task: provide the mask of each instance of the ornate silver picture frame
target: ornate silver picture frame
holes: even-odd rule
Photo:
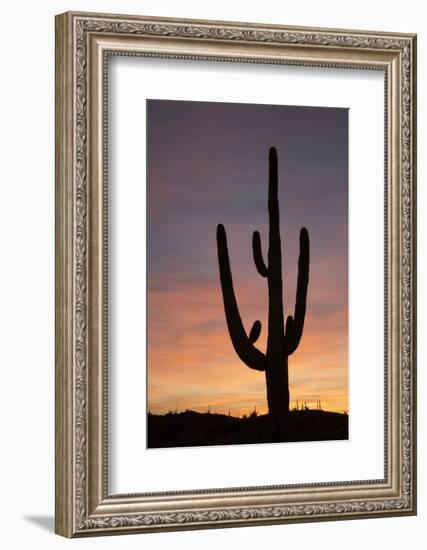
[[[67,537],[208,528],[407,515],[416,514],[416,187],[416,36],[409,34],[262,25],[243,23],[168,19],[161,18],[67,12],[56,17],[56,511],[56,533]],[[111,495],[108,482],[107,269],[107,190],[108,59],[114,56],[136,56],[143,58],[198,60],[201,64],[222,61],[239,64],[306,67],[380,71],[384,76],[384,322],[385,326],[384,365],[376,365],[384,371],[384,475],[377,479],[259,485],[207,489],[209,482],[196,490],[175,490]]]

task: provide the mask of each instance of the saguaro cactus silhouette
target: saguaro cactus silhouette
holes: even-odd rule
[[[266,353],[262,352],[254,346],[261,333],[261,322],[256,319],[248,336],[243,325],[235,296],[229,258],[225,228],[221,223],[217,227],[217,245],[220,277],[226,320],[230,337],[234,348],[240,359],[250,368],[265,372],[268,408],[272,429],[273,441],[285,441],[289,436],[289,398],[288,357],[297,349],[302,335],[306,309],[306,301],[309,276],[309,236],[306,227],[300,230],[300,250],[298,264],[298,275],[294,315],[287,318],[285,327],[284,320],[280,221],[278,195],[278,170],[277,151],[273,146],[269,152],[268,212],[269,216],[269,236],[268,265],[263,258],[259,231],[254,232],[252,241],[254,261],[259,274],[268,280],[268,335]]]

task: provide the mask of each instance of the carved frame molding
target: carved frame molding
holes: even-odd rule
[[[56,532],[67,537],[121,533],[385,516],[416,514],[415,335],[416,281],[415,266],[415,191],[416,39],[414,35],[341,30],[300,28],[225,22],[182,20],[69,12],[56,17],[56,407]],[[386,368],[385,478],[381,480],[271,487],[256,487],[127,495],[107,495],[106,412],[105,265],[106,95],[106,60],[109,55],[132,55],[257,63],[281,63],[307,66],[361,68],[385,71],[386,259]]]

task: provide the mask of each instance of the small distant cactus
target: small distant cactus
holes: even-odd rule
[[[268,262],[264,262],[261,246],[261,239],[258,231],[254,232],[252,241],[254,262],[259,274],[267,279],[269,300],[267,351],[263,353],[254,346],[261,333],[261,322],[256,319],[248,335],[243,326],[234,291],[225,228],[220,223],[217,227],[217,244],[220,275],[225,314],[229,333],[234,349],[242,361],[250,368],[265,372],[269,415],[272,429],[272,437],[274,441],[285,441],[289,436],[289,398],[288,357],[297,349],[302,335],[306,309],[306,300],[309,275],[309,236],[306,227],[300,230],[300,251],[298,263],[298,276],[294,316],[289,316],[284,324],[283,300],[282,263],[278,193],[278,162],[276,149],[272,147],[269,152],[269,176],[268,191],[269,237]]]
[[[250,412],[249,418],[256,418],[258,417],[258,413],[256,409],[256,405],[254,409],[251,413]]]

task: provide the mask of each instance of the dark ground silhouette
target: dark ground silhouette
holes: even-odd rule
[[[220,445],[257,443],[268,443],[274,441],[270,434],[270,427],[267,415],[252,415],[247,418],[238,418],[226,415],[213,413],[199,413],[192,410],[180,413],[170,413],[163,415],[148,414],[148,448],[180,447],[189,446]],[[301,410],[289,412],[289,436],[286,441],[302,441],[343,440],[348,439],[348,415],[320,410]]]

